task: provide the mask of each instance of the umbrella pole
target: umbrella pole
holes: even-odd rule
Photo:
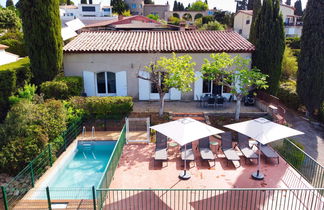
[[[261,173],[260,172],[261,153],[261,144],[259,141],[258,147],[259,151],[257,152],[259,152],[258,163],[258,167],[257,172],[252,173],[252,175],[251,175],[253,179],[258,180],[262,180],[264,179],[264,175]]]
[[[186,144],[185,146],[185,155],[184,168],[184,175],[186,175]]]
[[[184,171],[183,171],[179,174],[179,178],[183,180],[187,180],[190,179],[191,175],[189,171],[188,173],[186,170],[186,158],[187,160],[186,151],[186,145],[185,143],[185,146],[184,157],[185,155],[184,159],[185,157],[184,162]]]

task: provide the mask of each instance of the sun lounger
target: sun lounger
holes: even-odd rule
[[[166,161],[168,160],[167,147],[167,137],[164,135],[158,132],[156,134],[156,143],[155,154],[155,158],[154,156],[155,161]]]
[[[225,156],[228,161],[232,161],[235,166],[235,161],[239,163],[239,167],[240,165],[240,158],[237,154],[236,152],[232,147],[232,136],[231,132],[220,133],[221,139],[221,143],[222,141],[221,148]]]
[[[266,158],[276,158],[278,162],[279,165],[279,155],[271,148],[267,145],[262,145],[262,143],[260,149],[263,154],[264,154]]]
[[[215,157],[213,153],[210,148],[210,144],[209,137],[206,137],[199,140],[199,149],[201,157],[204,160],[206,160],[210,161],[210,160],[214,161],[214,166],[215,164]]]
[[[192,147],[192,143],[188,143],[186,146],[186,151],[185,149],[185,145],[181,146],[181,158],[184,162],[184,160],[189,161],[193,161],[195,160],[194,153]]]
[[[258,155],[249,147],[249,137],[243,134],[239,133],[238,134],[238,145],[237,145],[246,159],[244,160],[251,159],[258,159]]]

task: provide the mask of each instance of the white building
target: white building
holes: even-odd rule
[[[78,18],[82,20],[82,18],[91,17],[111,17],[112,15],[112,6],[105,6],[100,3],[98,4],[78,4],[78,6],[72,5],[68,5],[60,6],[60,11],[61,19],[71,19]]]
[[[244,58],[251,58],[251,54],[254,50],[254,46],[249,42],[237,33],[232,31],[186,31],[182,32],[176,31],[106,31],[104,32],[86,32],[82,33],[64,47],[64,71],[66,76],[82,76],[84,80],[84,87],[85,93],[89,96],[130,96],[140,100],[158,100],[159,96],[155,87],[149,81],[137,78],[138,74],[149,77],[148,73],[144,71],[145,67],[158,58],[164,56],[169,57],[173,51],[179,55],[189,54],[192,58],[192,62],[196,62],[195,68],[197,80],[192,86],[192,91],[187,93],[183,93],[173,88],[169,92],[165,97],[166,100],[193,100],[205,94],[221,94],[225,97],[229,98],[231,94],[228,89],[216,84],[214,81],[202,80],[200,70],[205,58],[209,59],[210,53],[217,53],[226,52],[233,56],[240,55]]]
[[[287,5],[281,4],[280,7],[280,11],[282,14],[284,22],[285,28],[285,33],[287,37],[296,37],[294,36],[300,37],[302,32],[302,26],[301,17],[299,16],[294,15],[294,12],[295,8]],[[234,31],[238,32],[240,34],[247,39],[249,38],[250,30],[252,22],[253,11],[251,10],[239,10],[236,14],[234,18]]]
[[[8,46],[0,44],[0,65],[2,65],[17,61],[19,58],[19,56],[5,51],[5,49],[9,48]]]

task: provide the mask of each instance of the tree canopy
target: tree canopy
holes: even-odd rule
[[[247,6],[247,10],[253,10],[254,0],[248,0]]]
[[[206,11],[208,9],[208,5],[207,3],[200,0],[195,1],[197,2],[192,3],[190,7],[187,9],[190,11]]]
[[[14,6],[13,0],[7,0],[6,3],[6,7],[9,7]]]
[[[113,12],[118,14],[120,15],[127,10],[128,10],[128,5],[122,0],[111,0],[111,6],[113,6]]]
[[[284,31],[283,20],[282,16],[280,12],[280,5],[279,0],[264,0],[260,11],[256,20],[255,27],[255,43],[256,49],[253,55],[253,64],[256,68],[261,69],[262,73],[269,75],[267,79],[269,86],[268,92],[273,95],[276,95],[279,87],[279,82],[281,75],[282,66],[282,62],[285,46],[285,36]]]
[[[255,45],[256,43],[256,20],[259,14],[261,7],[261,0],[254,0],[253,3],[253,13],[251,26],[250,30],[249,41],[253,44]]]
[[[236,9],[236,13],[238,10],[246,10],[247,8],[247,0],[243,0],[241,1],[237,1]]]
[[[20,29],[21,27],[21,21],[17,14],[14,10],[7,8],[0,8],[0,29],[9,29],[11,30],[16,29]]]
[[[301,0],[297,0],[294,5],[295,9],[294,13],[295,15],[302,16],[303,15],[302,4]]]
[[[154,4],[154,1],[152,0],[144,0],[144,4]]]
[[[323,69],[324,63],[324,18],[323,13],[324,9],[324,5],[321,1],[315,0],[308,0],[303,22],[303,26],[301,40],[301,50],[299,60],[298,72],[297,77],[297,92],[301,100],[306,107],[309,115],[313,115],[315,110],[319,109],[321,104],[324,100],[324,73]]]
[[[83,4],[87,4],[87,0],[81,0],[80,3]]]
[[[291,4],[291,0],[286,0],[285,4],[290,6]]]
[[[20,0],[20,11],[23,22],[23,29],[27,52],[29,56],[31,64],[31,68],[33,75],[34,83],[39,84],[45,81],[51,80],[62,70],[63,52],[63,43],[61,35],[61,22],[59,12],[59,0],[48,0],[44,1],[32,0]]]

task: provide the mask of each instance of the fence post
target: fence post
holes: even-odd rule
[[[96,210],[96,197],[95,192],[96,194],[95,188],[93,185],[92,187],[93,201],[93,209]]]
[[[52,156],[51,144],[48,144],[48,149],[49,157],[50,165],[51,167],[53,163]]]
[[[34,177],[33,166],[33,162],[31,162],[30,164],[30,168],[31,182],[33,188],[34,186]]]
[[[51,204],[50,193],[48,185],[46,188],[46,192],[48,204],[48,209],[51,210],[52,210]]]
[[[3,194],[3,198],[4,206],[5,210],[9,210],[7,198],[6,194],[6,190],[4,186],[1,186],[2,194]]]

